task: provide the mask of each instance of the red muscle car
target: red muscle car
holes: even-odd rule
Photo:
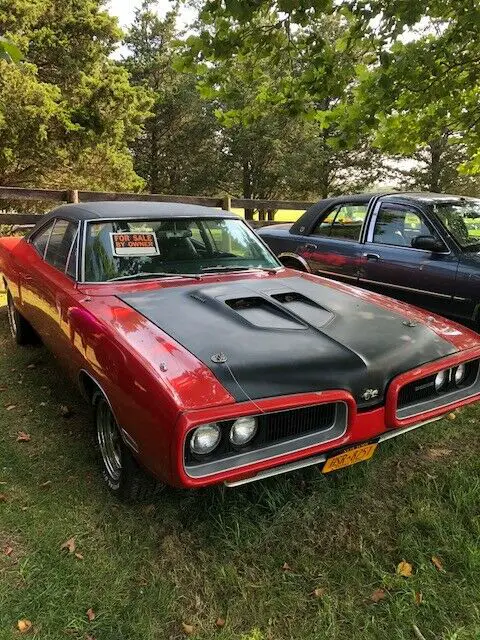
[[[26,238],[10,237],[0,239],[0,274],[7,293],[9,321],[13,337],[20,345],[41,338],[93,406],[103,476],[110,489],[122,499],[139,499],[161,482],[180,487],[199,487],[222,482],[232,486],[315,464],[327,472],[370,458],[379,443],[429,422],[480,397],[480,338],[474,332],[406,304],[338,282],[284,268],[244,221],[231,213],[195,206],[138,202],[108,202],[61,206],[42,218]]]

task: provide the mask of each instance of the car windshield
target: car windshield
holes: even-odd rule
[[[433,205],[435,213],[461,247],[465,250],[477,250],[480,244],[480,200],[468,199],[460,199],[457,201],[441,202],[435,202]]]
[[[167,277],[172,274],[187,275],[255,269],[275,269],[282,265],[262,244],[252,230],[241,220],[225,218],[167,218],[151,220],[121,220],[87,223],[85,247],[85,282],[103,282],[113,280],[133,280],[148,277]]]

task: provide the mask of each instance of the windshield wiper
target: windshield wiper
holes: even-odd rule
[[[250,271],[259,270],[264,271],[270,273],[276,273],[278,269],[273,267],[272,268],[257,266],[259,267],[246,266],[234,265],[230,266],[226,265],[216,265],[218,266],[206,267],[201,269],[202,272],[208,273],[212,273],[224,271]]]
[[[115,277],[106,281],[109,282],[127,280],[138,278],[142,278],[155,277],[163,278],[167,277],[174,278],[191,278],[199,280],[203,277],[199,274],[189,274],[166,272],[137,272],[139,273],[120,276]]]

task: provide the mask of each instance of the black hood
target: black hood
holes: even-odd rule
[[[248,280],[223,284],[204,284],[125,294],[118,297],[163,330],[203,362],[238,401],[330,389],[346,389],[353,394],[359,405],[366,406],[380,402],[389,381],[398,374],[425,363],[456,352],[455,347],[423,324],[410,322],[402,315],[369,302],[363,290],[358,297],[327,285],[298,276],[274,279]],[[362,397],[367,389],[378,390],[378,396],[367,401]]]

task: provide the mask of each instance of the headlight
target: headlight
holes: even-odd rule
[[[436,391],[440,391],[445,385],[447,381],[447,370],[444,370],[437,373],[435,379],[435,389]]]
[[[466,368],[465,364],[460,364],[455,370],[454,378],[455,382],[456,385],[460,385],[464,380],[466,375]]]
[[[241,446],[247,444],[255,436],[257,429],[257,420],[253,417],[242,417],[234,421],[230,431],[230,441],[235,446]]]
[[[211,453],[216,448],[219,443],[221,434],[219,426],[215,423],[208,423],[195,429],[190,441],[190,448],[193,453],[199,455],[205,455]]]

